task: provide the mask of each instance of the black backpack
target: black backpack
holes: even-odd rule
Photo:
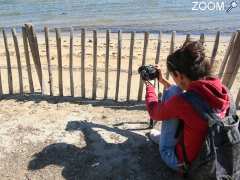
[[[236,107],[231,97],[230,103],[230,107],[226,117],[222,121],[204,100],[202,97],[195,92],[191,91],[187,91],[181,95],[184,99],[190,103],[208,123],[209,127],[207,136],[202,146],[202,148],[196,160],[195,160],[190,164],[187,158],[186,151],[184,145],[184,140],[183,135],[181,139],[183,151],[184,165],[184,173],[185,177],[192,179],[201,179],[206,180],[210,179],[219,180],[240,180],[240,131],[239,118],[236,113]]]

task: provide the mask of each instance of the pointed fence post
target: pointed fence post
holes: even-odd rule
[[[174,31],[172,32],[171,41],[170,50],[169,54],[172,54],[174,51],[175,45],[176,31]],[[168,80],[169,78],[169,73],[167,70],[166,77]]]
[[[73,28],[71,28],[70,31],[70,41],[69,56],[69,65],[70,85],[71,96],[74,97],[74,86],[73,71]]]
[[[240,46],[240,30],[238,30],[236,35],[234,43],[232,49],[233,47],[233,49],[229,57],[229,58],[224,75],[222,81],[222,83],[228,87],[230,89],[232,86],[237,73],[240,65],[240,50],[239,52]]]
[[[29,24],[25,24],[25,27],[27,32],[27,36],[29,43],[29,44],[31,51],[34,63],[38,77],[41,89],[42,95],[44,95],[43,81],[43,77],[41,64],[39,50],[38,46],[38,42],[36,34],[34,29],[33,26]]]
[[[97,94],[96,94],[97,92],[97,32],[95,29],[93,32],[93,86],[92,93],[92,97],[95,101]]]
[[[85,31],[86,31],[85,29],[81,29],[81,92],[82,98],[85,98],[85,40],[86,42],[85,37]]]
[[[23,93],[23,84],[22,73],[22,69],[21,62],[20,53],[18,41],[16,33],[16,31],[13,27],[12,29],[12,33],[14,44],[16,56],[17,62],[19,81],[19,89],[21,96]]]
[[[53,83],[52,79],[52,75],[51,64],[50,53],[49,38],[49,32],[48,27],[44,27],[45,36],[46,52],[47,59],[48,69],[49,82],[50,96],[53,96],[53,88],[52,81]]]
[[[28,77],[29,85],[30,93],[34,93],[34,87],[32,75],[31,69],[30,58],[29,53],[28,42],[26,28],[24,27],[22,27],[22,34],[23,40],[24,50],[26,62]]]
[[[219,44],[220,36],[220,31],[218,31],[216,35],[216,37],[213,49],[210,64],[211,62],[211,66],[213,67],[217,53],[218,48]]]
[[[144,45],[143,52],[142,65],[145,65],[146,63],[147,48],[148,46],[149,34],[150,33],[146,32],[144,34]],[[138,101],[141,101],[142,99],[143,87],[143,83],[142,79],[140,79],[139,86],[138,97]]]
[[[119,90],[120,78],[121,64],[122,48],[122,34],[121,30],[119,31],[118,32],[118,50],[117,65],[117,72],[116,85],[115,100],[116,101],[118,101]]]
[[[62,70],[62,57],[61,42],[61,38],[60,31],[57,27],[55,30],[56,34],[57,51],[58,57],[58,77],[59,91],[59,95],[62,96],[63,96],[63,85]]]
[[[10,95],[13,94],[13,86],[12,73],[11,62],[9,50],[8,46],[8,42],[6,33],[4,29],[2,29],[3,36],[4,40],[5,49],[6,57],[7,64],[8,76],[8,81],[9,93]]]
[[[131,36],[130,49],[129,62],[128,73],[127,88],[127,101],[131,100],[130,99],[131,83],[132,76],[132,72],[133,56],[134,47],[135,33],[133,32],[131,32]]]
[[[221,78],[222,78],[223,74],[225,70],[226,65],[229,58],[230,53],[231,54],[233,47],[232,49],[236,35],[236,33],[234,32],[231,37],[230,42],[229,40],[229,44],[224,57],[223,60],[223,61],[219,70],[218,77]]]
[[[105,65],[105,84],[104,95],[104,99],[107,99],[108,97],[108,88],[109,72],[109,58],[110,42],[110,30],[107,30],[106,33],[106,50]]]

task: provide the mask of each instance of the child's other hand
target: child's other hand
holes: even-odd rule
[[[144,81],[144,82],[146,86],[150,85],[152,84],[148,81]]]

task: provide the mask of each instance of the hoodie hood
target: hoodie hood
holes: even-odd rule
[[[202,96],[210,106],[218,112],[222,112],[227,110],[229,106],[230,102],[230,101],[226,87],[221,83],[220,79],[212,77],[209,77],[202,80],[193,81],[189,86],[188,89],[188,91],[192,90]]]

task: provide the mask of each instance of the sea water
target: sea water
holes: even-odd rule
[[[193,0],[0,0],[0,27],[20,27],[25,23],[31,23],[40,29],[44,26],[55,27],[68,27],[72,26],[77,29],[84,28],[105,29],[109,28],[113,30],[121,29],[125,31],[159,31],[168,32],[175,30],[181,33],[214,33],[219,30],[226,34],[240,29],[240,1],[235,1],[238,3],[238,7],[233,8],[227,14],[226,10],[231,6],[232,1],[224,0],[203,0],[199,1]]]

